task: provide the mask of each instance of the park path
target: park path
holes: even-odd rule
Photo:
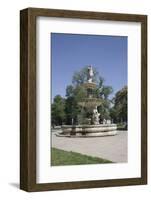
[[[123,162],[127,162],[127,131],[118,131],[118,134],[114,136],[101,137],[77,138],[63,137],[59,137],[54,134],[57,132],[53,132],[52,135],[52,147],[68,151],[78,152],[79,153],[88,155],[102,158],[107,159],[111,161],[120,163]]]

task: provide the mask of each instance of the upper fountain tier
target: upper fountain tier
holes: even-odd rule
[[[95,89],[96,87],[96,83],[92,82],[91,83],[87,82],[83,83],[82,86],[86,89]]]
[[[103,102],[98,98],[96,98],[96,96],[94,92],[96,88],[96,83],[94,82],[93,81],[94,72],[93,71],[92,66],[89,66],[88,69],[88,73],[87,82],[83,83],[82,86],[86,89],[87,93],[87,97],[82,99],[80,102],[78,102],[79,105],[88,109],[94,110],[93,109],[98,106]]]
[[[78,103],[79,106],[87,108],[87,110],[91,110],[90,111],[102,104],[102,100],[101,100],[97,98],[92,97],[90,98],[84,98],[79,102]]]

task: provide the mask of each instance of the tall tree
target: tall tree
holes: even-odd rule
[[[58,95],[54,97],[54,102],[52,103],[51,110],[52,110],[51,113],[52,113],[51,115],[52,119],[50,120],[52,120],[52,124],[55,125],[62,125],[65,120],[65,100],[59,95]]]
[[[111,117],[115,120],[113,121],[120,122],[127,122],[127,86],[124,87],[116,93],[114,98],[113,99],[113,103],[114,105],[111,110]]]
[[[68,85],[70,86],[67,86],[66,91],[66,98],[67,96],[65,103],[66,122],[68,124],[76,124],[78,119],[77,119],[79,112],[80,114],[80,109],[78,103],[81,100],[85,97],[86,97],[86,92],[83,87],[80,86],[82,85],[76,85],[78,86],[74,87],[72,85]]]

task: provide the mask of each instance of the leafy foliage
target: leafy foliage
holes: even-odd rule
[[[111,117],[113,118],[115,122],[127,122],[127,86],[124,87],[119,91],[116,93],[114,98],[113,99],[113,103],[114,105],[110,112]]]
[[[54,100],[54,104],[53,102],[51,109],[52,117],[52,124],[55,125],[53,124],[58,125],[62,125],[65,119],[65,101],[60,95],[56,95],[58,96],[55,96]]]

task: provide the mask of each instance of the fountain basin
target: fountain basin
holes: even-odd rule
[[[97,125],[63,125],[62,128],[62,132],[56,135],[58,136],[75,137],[94,137],[107,136],[116,135],[117,133],[117,125],[115,124],[101,124]]]

